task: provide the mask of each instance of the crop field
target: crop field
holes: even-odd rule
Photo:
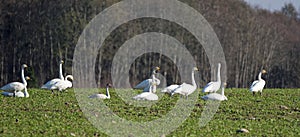
[[[199,119],[206,103],[201,97],[204,93],[199,93],[198,99],[190,116],[177,129],[166,136],[175,136],[179,137],[186,136],[300,136],[300,89],[264,89],[262,97],[258,94],[254,96],[246,89],[229,89],[224,90],[228,100],[221,103],[216,113],[210,122],[204,127],[199,127]],[[92,136],[107,136],[92,125],[84,115],[79,106],[72,88],[63,93],[51,94],[51,91],[38,89],[29,89],[30,98],[13,98],[0,96],[0,114],[1,118],[0,125],[0,136]],[[134,108],[115,98],[117,96],[113,89],[111,92],[112,99],[104,101],[111,109],[121,117],[137,121],[145,121],[165,115],[174,105],[180,97],[178,95],[171,97],[167,94],[157,93],[162,94],[160,100],[149,108],[145,107]],[[243,128],[249,130],[249,133],[238,133],[237,130]],[[105,89],[101,89],[101,92],[105,93]],[[135,89],[134,93],[140,92]]]

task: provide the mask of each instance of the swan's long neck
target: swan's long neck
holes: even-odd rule
[[[219,62],[218,66],[217,77],[217,81],[220,82],[221,82],[221,78],[220,74],[221,64]]]
[[[194,71],[196,70],[193,70],[191,76],[192,74],[191,78],[192,76],[192,85],[195,87],[197,87],[194,76]]]
[[[150,87],[150,91],[148,92],[152,93],[155,93],[156,91],[156,86],[157,82],[155,76],[155,71],[153,71],[152,76],[152,85]]]
[[[62,70],[62,63],[60,63],[59,68],[59,78],[62,80],[64,80],[64,78]]]
[[[24,95],[25,97],[29,97],[29,93],[27,92],[27,88],[25,87],[24,91]]]
[[[221,91],[221,95],[224,96],[224,86],[223,86]]]
[[[260,72],[258,76],[258,79],[261,80],[263,79],[261,77],[262,73],[263,72]]]
[[[24,67],[22,67],[21,74],[22,81],[26,88],[27,85],[27,82],[24,75]]]
[[[110,98],[109,87],[110,86],[106,86],[106,95],[109,99]]]

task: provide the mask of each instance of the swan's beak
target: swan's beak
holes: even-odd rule
[[[25,78],[26,80],[30,80],[30,77],[26,76]]]
[[[195,72],[196,71],[198,71],[200,70],[196,67],[194,67]]]

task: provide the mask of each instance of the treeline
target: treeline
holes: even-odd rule
[[[254,79],[257,79],[258,72],[263,68],[267,70],[268,74],[263,77],[267,82],[267,88],[295,88],[300,87],[300,44],[300,21],[294,5],[286,4],[281,11],[272,13],[268,11],[256,8],[252,8],[244,2],[240,0],[185,0],[182,1],[200,12],[210,23],[217,34],[225,53],[227,64],[228,76],[228,87],[248,87]],[[71,74],[74,49],[81,33],[90,20],[106,8],[120,1],[117,0],[66,0],[62,1],[56,0],[47,1],[43,0],[9,0],[0,2],[0,50],[2,51],[0,55],[0,85],[6,84],[7,82],[20,80],[20,67],[24,62],[31,67],[25,73],[32,78],[29,84],[30,87],[38,87],[48,80],[53,78],[58,77],[58,63],[61,58],[65,61],[64,68],[64,73]],[[98,55],[95,79],[102,86],[111,81],[110,72],[111,66],[111,62],[115,54],[125,41],[136,35],[147,32],[160,32],[172,36],[185,45],[197,61],[200,72],[201,80],[199,81],[200,87],[204,86],[210,79],[210,66],[205,52],[193,35],[178,25],[166,20],[151,18],[141,18],[126,23],[120,26],[111,33],[106,39]],[[149,53],[141,56],[130,66],[131,84],[133,85],[150,76],[150,69],[154,66],[158,66],[162,67],[161,74],[165,76],[168,84],[180,82],[180,76],[177,72],[177,68],[172,61],[163,55],[156,53]]]

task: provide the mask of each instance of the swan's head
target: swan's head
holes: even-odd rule
[[[106,87],[112,87],[112,86],[109,82],[108,84],[107,82]]]
[[[154,74],[161,69],[159,68],[161,67],[155,67],[153,71]]]
[[[26,80],[30,80],[30,77],[28,76],[25,77]]]
[[[263,69],[261,72],[263,74],[267,73],[267,71]]]
[[[226,87],[227,85],[227,83],[225,81],[223,84],[223,87]]]
[[[193,69],[194,71],[198,71],[200,70],[196,67],[194,67]]]
[[[28,67],[25,63],[24,65],[23,63],[22,68],[24,68]]]
[[[65,62],[62,60],[61,59],[60,64],[63,64]]]

